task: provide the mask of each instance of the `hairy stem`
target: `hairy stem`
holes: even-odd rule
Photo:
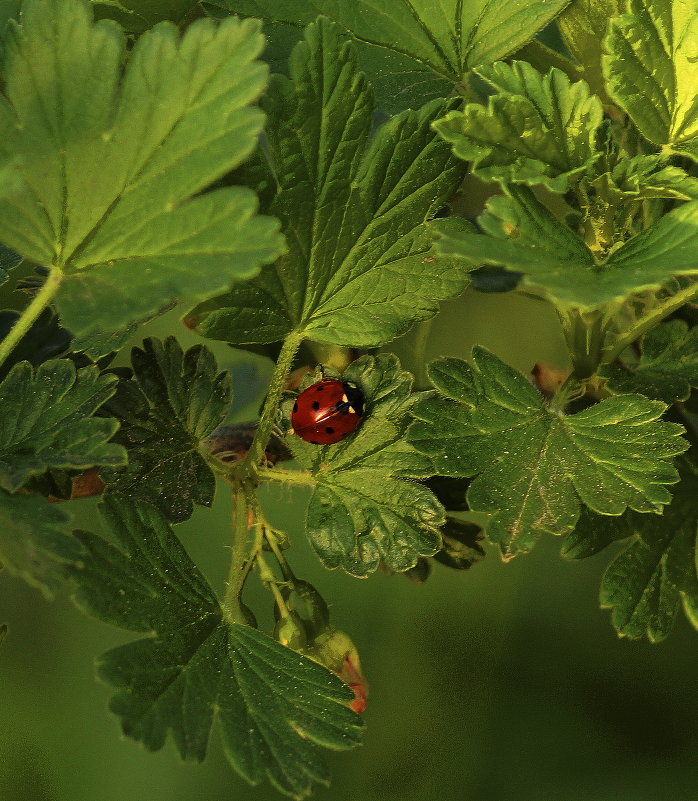
[[[28,331],[44,310],[50,303],[58,291],[63,275],[59,269],[52,268],[42,286],[22,313],[16,323],[5,338],[0,344],[0,365],[2,365],[21,339]]]
[[[233,540],[231,550],[231,559],[222,606],[224,618],[230,622],[247,624],[247,619],[241,607],[241,592],[248,570],[246,570],[248,558],[248,534],[250,526],[250,515],[251,509],[248,505],[244,489],[240,484],[233,484]]]
[[[259,480],[274,481],[299,485],[314,486],[316,482],[313,476],[309,472],[298,470],[287,470],[275,468],[267,468],[259,473]]]

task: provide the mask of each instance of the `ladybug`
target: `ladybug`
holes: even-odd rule
[[[326,445],[336,443],[344,439],[359,426],[364,410],[364,396],[360,389],[352,383],[335,379],[324,379],[313,384],[299,394],[293,408],[291,416],[291,428],[289,433],[294,433],[306,442],[318,445]]]

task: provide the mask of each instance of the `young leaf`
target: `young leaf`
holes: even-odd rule
[[[357,384],[366,396],[366,412],[358,434],[334,445],[322,447],[306,443],[296,437],[289,437],[287,441],[300,465],[310,472],[314,479],[314,488],[307,511],[307,532],[312,545],[325,566],[331,569],[341,567],[352,575],[363,577],[374,571],[381,560],[392,570],[402,572],[414,567],[420,556],[432,556],[441,546],[439,528],[445,521],[444,509],[429,489],[423,485],[406,479],[426,477],[435,472],[429,459],[418,453],[405,442],[404,433],[409,420],[411,377],[402,371],[397,358],[391,355],[363,356],[351,364],[342,377]]]
[[[122,73],[126,37],[109,20],[94,24],[87,0],[24,0],[21,26],[11,21],[6,41],[4,97],[0,98],[0,156],[10,161],[15,180],[0,191],[0,240],[40,265],[53,266],[54,279],[61,282],[57,302],[63,322],[75,335],[121,327],[155,312],[181,297],[202,299],[225,289],[235,280],[256,274],[261,263],[275,259],[282,247],[275,221],[255,216],[257,198],[247,188],[229,187],[202,194],[202,190],[245,159],[254,148],[264,115],[253,106],[266,84],[266,67],[254,60],[263,45],[257,22],[228,19],[217,27],[209,20],[196,21],[180,39],[175,27],[165,22],[137,39]]]
[[[460,83],[466,73],[474,67],[504,58],[528,42],[558,14],[569,0],[553,0],[543,3],[532,0],[519,0],[515,3],[474,0],[467,2],[434,3],[430,0],[383,0],[379,3],[369,0],[308,0],[303,3],[285,0],[218,0],[232,12],[305,26],[318,14],[326,15],[343,27],[356,39],[404,55],[454,83]]]
[[[115,546],[88,532],[77,532],[86,552],[82,566],[75,570],[77,603],[86,613],[130,631],[147,633],[144,638],[110,650],[98,659],[99,676],[116,689],[110,708],[120,717],[124,734],[143,743],[150,750],[161,749],[170,731],[183,760],[204,760],[214,713],[221,726],[224,750],[233,767],[252,784],[257,784],[267,776],[280,791],[300,800],[309,793],[314,782],[327,783],[329,777],[318,746],[342,751],[359,743],[361,720],[345,705],[354,698],[352,691],[330,672],[312,660],[286,648],[259,631],[224,619],[213,591],[184,550],[162,515],[149,504],[108,495],[102,508],[116,542]]]
[[[698,201],[688,202],[665,215],[648,228],[622,245],[603,261],[596,262],[579,237],[563,224],[524,187],[509,187],[508,195],[491,198],[479,222],[487,235],[464,232],[448,233],[437,242],[437,251],[448,256],[458,255],[472,265],[495,264],[513,271],[526,273],[521,284],[540,290],[563,303],[586,309],[594,309],[614,300],[622,300],[639,291],[659,288],[673,276],[698,274],[698,261],[694,255],[698,246]]]
[[[134,380],[121,383],[120,390],[105,410],[122,422],[116,440],[128,448],[129,464],[125,469],[103,474],[104,479],[117,490],[131,497],[147,500],[156,505],[170,521],[178,522],[190,518],[194,503],[205,506],[211,506],[215,489],[215,478],[200,451],[201,443],[223,420],[231,403],[231,377],[229,371],[218,372],[214,357],[204,345],[193,346],[185,354],[173,336],[164,341],[148,338],[141,348],[132,349]]]
[[[612,621],[619,635],[636,638],[646,635],[654,643],[666,638],[670,632],[681,601],[691,622],[698,628],[698,579],[697,570],[698,470],[695,464],[686,457],[678,461],[682,480],[674,489],[673,500],[665,509],[662,516],[629,514],[629,526],[638,535],[634,542],[611,563],[602,579],[600,595],[601,607],[612,609]]]
[[[581,503],[602,514],[619,515],[628,507],[644,512],[659,512],[671,497],[665,485],[678,481],[678,474],[668,460],[687,449],[680,425],[657,421],[666,407],[636,394],[610,398],[569,417],[548,409],[526,378],[483,348],[473,349],[473,367],[458,359],[440,359],[430,365],[429,376],[442,397],[426,396],[412,411],[417,420],[409,430],[409,441],[421,452],[430,456],[439,475],[475,476],[466,494],[470,510],[491,515],[487,530],[488,539],[500,544],[508,557],[530,550],[541,533],[566,534],[577,525]]]
[[[644,137],[655,144],[669,147],[672,151],[686,155],[698,162],[698,98],[695,91],[698,80],[698,3],[694,0],[675,2],[671,0],[628,0],[628,14],[611,18],[609,33],[605,43],[607,53],[603,58],[603,66],[609,93],[627,112]]]
[[[0,489],[0,562],[9,572],[22,578],[31,585],[40,589],[47,598],[51,598],[68,575],[69,567],[77,563],[83,551],[79,542],[68,534],[70,518],[62,509],[38,495],[13,495]]]
[[[652,198],[660,198],[686,200],[698,199],[698,178],[688,175],[685,170],[674,166],[661,167],[662,159],[660,155],[641,155],[630,158],[619,158],[611,172],[605,173],[594,179],[591,183],[604,200],[615,205]]]
[[[439,300],[457,295],[467,283],[467,272],[452,260],[435,258],[432,247],[432,231],[464,227],[449,218],[426,222],[454,194],[464,174],[464,168],[430,127],[445,109],[443,100],[395,117],[378,131],[365,156],[363,151],[372,123],[372,97],[364,77],[358,72],[351,42],[343,41],[339,28],[323,18],[306,28],[305,39],[294,49],[291,61],[292,82],[276,75],[266,102],[270,117],[267,134],[278,191],[268,210],[282,219],[290,252],[239,291],[231,292],[195,308],[190,316],[203,335],[236,343],[263,343],[277,341],[296,329],[317,342],[374,347],[405,331],[414,322],[435,315]]]
[[[602,366],[599,374],[608,379],[607,386],[612,392],[619,394],[636,392],[669,404],[674,402],[687,400],[693,387],[698,387],[698,328],[688,329],[686,322],[675,320],[656,327],[649,331],[642,342],[642,356],[636,367],[632,368],[624,364],[607,364]]]
[[[591,94],[585,81],[572,82],[560,69],[552,68],[545,77],[525,62],[515,61],[511,65],[499,62],[476,72],[498,91],[489,98],[488,106],[473,103],[467,104],[463,111],[453,111],[434,125],[445,140],[453,144],[454,153],[462,159],[473,161],[473,173],[484,180],[509,184],[542,185],[555,192],[563,193],[582,175],[586,172],[600,154],[595,145],[596,131],[602,120],[602,107],[599,98]]]
[[[102,465],[118,466],[126,463],[126,451],[119,445],[109,442],[118,426],[114,419],[90,417],[93,413],[111,397],[115,390],[115,377],[101,376],[95,367],[77,370],[70,360],[57,360],[44,363],[34,370],[27,361],[15,365],[0,385],[0,487],[10,492],[16,491],[32,476],[38,475],[51,468],[85,469]]]

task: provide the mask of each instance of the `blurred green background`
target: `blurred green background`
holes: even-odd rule
[[[265,498],[272,522],[290,532],[294,545],[289,557],[297,574],[313,582],[329,601],[335,625],[353,636],[371,685],[364,747],[353,752],[331,755],[333,787],[316,791],[318,801],[422,801],[426,799],[481,801],[685,801],[696,798],[698,738],[698,637],[682,618],[665,644],[620,641],[610,626],[609,613],[598,609],[598,581],[609,556],[604,554],[579,564],[562,561],[553,538],[542,541],[533,553],[504,566],[494,549],[468,573],[454,573],[437,564],[429,581],[420,587],[399,576],[375,575],[365,582],[322,569],[301,533],[302,500],[283,487]],[[264,801],[282,798],[268,786],[249,788],[227,765],[214,730],[206,763],[182,765],[172,744],[154,755],[120,736],[117,720],[106,709],[111,691],[94,680],[92,661],[97,654],[133,637],[80,615],[65,596],[52,603],[11,577],[0,573],[0,622],[10,623],[10,634],[0,647],[0,801]],[[538,359],[565,366],[556,320],[545,304],[512,295],[469,294],[448,304],[433,324],[428,353],[466,356],[475,341],[487,346],[524,372]],[[213,512],[199,509],[178,531],[190,553],[217,588],[222,587],[227,567],[229,499],[219,490]],[[233,369],[237,390],[234,417],[247,420],[255,413],[270,363],[216,344],[219,365]],[[197,340],[169,315],[144,328],[140,335],[176,333],[185,346]],[[78,527],[97,529],[96,501],[73,502]],[[271,600],[260,591],[245,596],[256,611],[270,610]],[[408,362],[410,336],[393,347]]]

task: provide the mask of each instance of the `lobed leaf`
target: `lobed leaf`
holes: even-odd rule
[[[193,564],[162,515],[146,502],[134,504],[124,497],[108,496],[102,508],[115,540],[114,545],[88,532],[77,533],[86,550],[84,564],[74,572],[78,587],[74,600],[87,613],[128,630],[147,633],[146,637],[108,651],[98,659],[99,676],[116,689],[110,707],[120,718],[124,734],[143,743],[150,750],[160,750],[170,732],[183,760],[204,760],[214,716],[219,720],[224,750],[233,767],[253,785],[268,777],[279,790],[297,799],[307,796],[315,782],[328,783],[328,771],[317,746],[340,750],[355,746],[360,739],[360,720],[345,704],[354,697],[351,690],[321,665],[283,646],[257,630],[225,620],[213,591]]]
[[[76,539],[69,535],[70,517],[65,511],[38,495],[24,495],[11,494],[0,489],[0,562],[11,573],[22,578],[31,585],[40,589],[47,598],[51,598],[68,577],[70,567],[78,563],[82,554],[82,547]]]
[[[159,311],[170,302],[183,297],[201,299],[226,289],[234,280],[248,277],[282,251],[275,221],[255,215],[257,199],[247,188],[229,187],[201,194],[202,190],[247,158],[254,148],[265,117],[253,105],[266,85],[266,68],[255,60],[263,44],[257,22],[229,19],[217,26],[204,19],[191,24],[181,38],[173,25],[164,22],[137,39],[122,73],[126,39],[116,24],[105,20],[93,24],[90,4],[85,0],[24,0],[21,25],[11,21],[5,47],[5,94],[0,100],[0,159],[5,159],[14,179],[0,188],[0,239],[26,258],[53,268],[61,283],[56,303],[64,323],[75,335],[118,328]]]
[[[561,303],[593,310],[612,301],[621,301],[640,291],[659,288],[674,276],[698,274],[698,201],[690,201],[669,212],[652,225],[620,246],[602,261],[596,262],[580,238],[564,225],[525,187],[509,187],[507,196],[492,197],[478,222],[486,233],[451,232],[437,241],[437,251],[448,256],[459,256],[472,265],[493,264],[524,274],[522,285],[537,289]]]
[[[665,485],[675,483],[679,476],[669,460],[689,447],[681,437],[682,426],[658,420],[666,407],[637,394],[613,397],[571,416],[548,409],[532,385],[521,375],[482,347],[473,349],[473,367],[459,359],[439,359],[430,365],[429,376],[442,397],[428,396],[416,405],[408,438],[417,450],[431,457],[437,473],[448,476],[475,476],[466,493],[469,509],[491,515],[486,532],[490,540],[500,544],[508,558],[531,549],[541,533],[565,534],[576,528],[582,503],[600,514],[619,515],[628,507],[641,512],[659,512],[672,498]]]
[[[276,75],[265,103],[270,118],[267,135],[274,176],[266,183],[279,186],[268,210],[280,218],[289,244],[288,253],[244,287],[203,304],[190,313],[191,321],[202,335],[235,343],[267,343],[280,340],[294,329],[322,343],[374,347],[404,332],[414,322],[435,315],[440,300],[456,295],[467,285],[467,271],[454,260],[435,257],[432,245],[433,232],[467,228],[467,223],[447,219],[428,222],[458,188],[465,169],[430,127],[446,108],[443,100],[397,116],[381,127],[364,154],[372,122],[373,95],[358,68],[351,43],[343,39],[339,28],[323,18],[306,28],[304,41],[295,47],[290,64],[292,81]]]
[[[602,107],[599,98],[590,94],[588,85],[583,81],[572,83],[565,73],[554,67],[544,76],[526,62],[515,61],[511,64],[498,62],[489,67],[481,67],[476,72],[498,92],[490,97],[487,106],[474,103],[467,104],[463,111],[453,111],[435,123],[435,128],[445,140],[452,143],[455,155],[473,162],[473,173],[486,181],[496,181],[502,184],[542,185],[554,192],[564,193],[588,170],[600,154],[596,146],[596,132],[602,120]]]
[[[386,354],[375,357],[365,356],[352,363],[342,377],[357,384],[366,396],[366,412],[357,435],[334,445],[319,447],[304,442],[296,437],[288,437],[287,441],[300,465],[311,473],[315,483],[308,507],[306,525],[309,538],[320,559],[330,569],[341,567],[350,574],[363,577],[374,571],[382,560],[392,570],[403,572],[415,566],[421,556],[432,556],[441,547],[440,526],[446,521],[443,508],[429,488],[408,479],[426,477],[434,473],[431,461],[406,443],[404,437],[412,404],[410,375],[402,371],[396,357]]]
[[[603,68],[609,93],[627,112],[644,137],[655,144],[665,146],[698,162],[698,100],[695,89],[698,79],[698,2],[691,0],[676,2],[672,0],[628,0],[628,13],[611,18],[609,32],[605,42],[606,54],[603,58]]]
[[[119,426],[115,420],[90,416],[112,396],[116,388],[114,376],[100,376],[97,368],[88,367],[78,371],[70,360],[55,360],[43,364],[34,370],[26,360],[15,365],[0,385],[0,487],[10,492],[20,489],[31,476],[36,476],[51,468],[85,469],[95,466],[118,466],[126,463],[126,453],[121,446],[109,441]]]
[[[121,383],[119,392],[106,410],[122,422],[116,441],[128,448],[129,464],[125,469],[104,474],[104,478],[114,489],[131,497],[151,501],[170,521],[179,522],[189,518],[193,511],[193,503],[210,507],[215,493],[215,477],[200,451],[201,443],[221,422],[226,415],[232,399],[231,376],[228,371],[218,372],[214,357],[204,345],[197,345],[184,352],[173,336],[163,342],[153,338],[144,340],[142,348],[132,348],[133,380]]]

